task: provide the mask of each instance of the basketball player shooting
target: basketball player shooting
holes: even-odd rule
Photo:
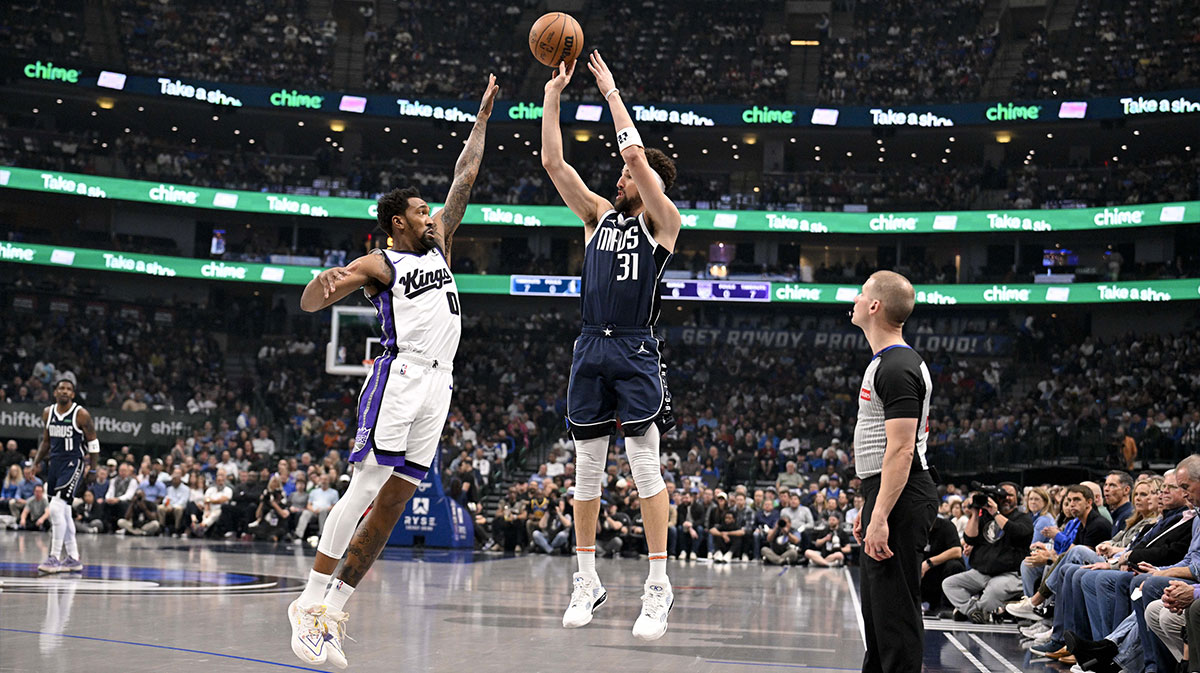
[[[44,430],[33,461],[34,474],[43,460],[49,459],[46,477],[51,527],[51,546],[47,559],[38,566],[39,571],[46,573],[82,572],[71,502],[82,485],[86,467],[94,474],[100,446],[90,413],[83,407],[75,403],[75,383],[70,379],[61,379],[56,385],[54,391],[55,403],[43,411]],[[64,546],[66,556],[60,560]]]
[[[661,355],[662,344],[653,331],[660,312],[659,282],[674,249],[681,225],[680,213],[666,194],[677,174],[673,163],[661,150],[645,149],[608,68],[598,52],[592,52],[588,65],[614,119],[620,153],[625,163],[616,185],[615,203],[591,191],[564,158],[559,120],[560,94],[573,75],[574,65],[560,64],[556,76],[546,84],[542,128],[542,162],[565,204],[583,221],[586,246],[582,278],[582,333],[575,343],[568,393],[567,417],[576,448],[575,525],[578,567],[562,626],[573,629],[587,625],[608,596],[595,570],[595,537],[609,440],[619,418],[633,475],[641,499],[650,564],[642,598],[643,608],[633,627],[633,636],[652,641],[664,636],[674,595],[666,572],[669,497],[660,470],[659,437],[674,425]]]
[[[288,607],[293,652],[308,665],[328,662],[341,669],[348,666],[343,647],[347,617],[345,604],[382,549],[433,460],[449,410],[453,388],[452,365],[462,331],[459,298],[449,263],[453,235],[461,223],[482,158],[487,124],[499,89],[491,75],[474,126],[456,165],[444,208],[431,216],[430,208],[414,188],[397,189],[378,199],[378,223],[393,242],[388,250],[377,249],[346,266],[325,270],[306,286],[300,306],[310,312],[322,310],[361,288],[378,312],[383,350],[359,394],[356,445],[348,460],[356,466],[348,490],[329,513],[304,593]],[[343,554],[347,558],[332,587],[325,591]],[[370,505],[370,514],[358,524]]]

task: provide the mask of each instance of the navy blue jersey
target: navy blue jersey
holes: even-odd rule
[[[609,325],[621,327],[653,327],[659,316],[661,303],[658,283],[672,254],[655,241],[645,223],[645,213],[635,218],[625,217],[613,209],[602,215],[592,237],[586,246],[582,277],[582,320],[585,325]]]
[[[48,408],[47,428],[49,435],[49,457],[52,459],[70,457],[85,457],[87,449],[83,431],[79,426],[76,420],[77,415],[82,406],[73,403],[66,413],[61,415],[57,413],[57,405],[53,405]]]

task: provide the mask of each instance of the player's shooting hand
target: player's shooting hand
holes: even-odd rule
[[[570,81],[574,71],[577,61],[572,61],[569,67],[564,63],[559,64],[556,74],[545,84],[545,92],[560,94],[565,87]]]
[[[589,56],[588,68],[592,72],[596,79],[596,83],[601,95],[607,94],[615,88],[615,82],[611,72],[597,50],[594,50]]]
[[[336,292],[336,284],[350,275],[350,270],[346,267],[335,267],[322,271],[317,277],[323,292],[324,298],[327,299]]]
[[[479,110],[477,114],[477,120],[485,120],[490,117],[494,102],[498,94],[499,90],[496,80],[495,75],[491,74],[481,102]]]
[[[868,526],[866,536],[863,542],[863,549],[873,560],[882,561],[894,556],[888,545],[889,529],[886,519],[874,518]]]

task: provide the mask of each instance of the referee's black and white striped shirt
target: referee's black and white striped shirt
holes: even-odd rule
[[[900,418],[914,418],[918,420],[912,472],[927,470],[926,452],[928,433],[928,421],[932,388],[930,373],[922,358],[910,346],[898,344],[885,348],[875,355],[866,370],[859,393],[859,408],[854,437],[856,470],[859,477],[865,479],[879,474],[882,470],[886,443],[885,420]]]

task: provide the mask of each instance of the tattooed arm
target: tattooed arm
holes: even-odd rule
[[[456,163],[453,180],[444,206],[434,217],[442,250],[449,262],[452,237],[461,223],[468,203],[470,191],[477,176],[484,149],[484,143],[487,125],[499,87],[495,83],[495,76],[491,75],[477,114],[476,121],[462,152]]]

